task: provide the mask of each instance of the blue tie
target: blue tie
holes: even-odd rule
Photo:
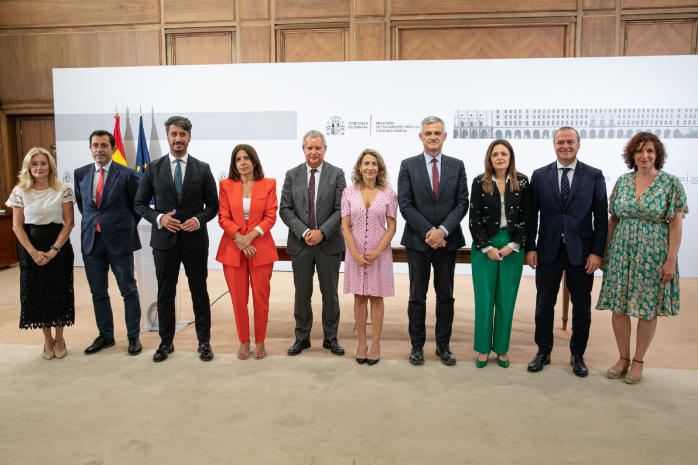
[[[569,180],[567,175],[571,168],[562,168],[562,174],[560,186],[561,200],[562,208],[565,209],[568,199],[570,192],[570,187]]]
[[[177,195],[179,200],[181,200],[183,186],[182,177],[182,172],[179,158],[176,161],[176,166],[174,174],[174,184]]]

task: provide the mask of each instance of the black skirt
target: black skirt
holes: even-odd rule
[[[41,266],[37,265],[24,247],[20,243],[18,253],[18,258],[20,270],[20,296],[21,304],[20,329],[69,326],[74,324],[75,312],[73,282],[73,268],[74,254],[69,239],[57,255],[45,265]],[[52,223],[47,225],[36,225],[28,224],[24,225],[24,229],[33,246],[39,251],[48,252],[56,240],[64,225]]]

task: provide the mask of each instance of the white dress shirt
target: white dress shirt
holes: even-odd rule
[[[188,153],[183,156],[184,157],[179,158],[180,162],[180,167],[182,178],[182,183],[184,184],[187,163],[188,161]],[[171,171],[174,182],[175,169],[177,165],[176,161],[179,160],[170,153],[168,155],[171,167]],[[162,229],[161,219],[164,214],[161,213],[157,218],[156,222],[159,229]],[[200,229],[200,223],[198,219],[194,217],[198,225],[197,229]]]
[[[500,198],[500,229],[509,226],[506,218],[506,209],[504,192],[499,191],[499,186],[496,178],[493,174],[492,178],[493,184],[499,192]],[[516,252],[519,252],[521,246],[517,243],[511,242],[507,244],[510,248]],[[489,246],[482,249],[482,253],[487,253],[494,246]],[[510,181],[509,180],[509,176],[507,174],[506,182]]]
[[[99,180],[100,175],[99,170],[101,167],[95,162],[95,170],[93,173],[92,201],[96,204],[96,198],[97,188]],[[103,167],[104,173],[103,188],[106,183],[107,175],[108,177],[108,172],[114,160],[110,160],[108,164]]]
[[[432,174],[433,170],[432,165],[432,160],[436,160],[436,164],[439,178],[439,186],[441,186],[441,163],[443,154],[433,157],[423,152],[423,156],[424,156],[431,187],[433,192],[433,178]],[[448,230],[442,225],[438,227],[443,230],[445,234],[446,238],[449,234]],[[433,230],[437,228],[432,227]]]
[[[314,173],[315,181],[315,195],[314,199],[309,199],[309,202],[313,202],[314,210],[316,214],[316,224],[317,222],[317,212],[316,208],[319,182],[324,162],[314,169],[318,170]],[[307,188],[309,189],[311,177],[312,176],[311,171],[313,168],[306,163],[308,184]],[[307,233],[311,229],[307,228],[303,233],[302,237],[304,238]]]
[[[567,173],[568,178],[570,187],[572,186],[572,182],[574,174],[577,164],[577,159],[568,166],[564,166],[557,160],[558,176],[558,186],[561,191],[562,170],[564,168],[571,168]]]

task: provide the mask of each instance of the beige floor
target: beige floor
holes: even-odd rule
[[[595,311],[587,359],[592,374],[584,380],[573,376],[567,361],[567,335],[557,329],[553,365],[538,374],[526,373],[525,364],[533,355],[533,304],[535,291],[532,278],[524,278],[515,317],[511,351],[512,365],[507,371],[493,364],[478,371],[472,362],[472,285],[469,276],[457,276],[456,315],[452,347],[460,363],[454,367],[443,367],[430,349],[424,367],[413,367],[405,361],[410,346],[406,328],[406,275],[396,275],[398,297],[387,300],[381,364],[371,367],[357,365],[351,356],[356,345],[350,296],[340,296],[343,314],[339,337],[350,355],[339,358],[320,348],[321,333],[313,333],[313,348],[294,358],[283,355],[293,339],[293,287],[290,273],[275,273],[267,345],[270,356],[263,361],[238,361],[234,354],[238,345],[228,295],[213,306],[213,345],[217,356],[212,363],[201,363],[194,352],[196,341],[193,325],[185,329],[175,338],[177,350],[167,362],[155,365],[150,359],[159,339],[154,332],[141,335],[146,351],[138,357],[126,357],[122,305],[115,299],[118,345],[99,354],[85,357],[82,352],[96,335],[89,293],[82,268],[76,268],[76,326],[65,330],[70,352],[65,360],[44,361],[41,357],[41,332],[18,330],[18,271],[15,266],[0,272],[0,464],[242,463],[299,464],[526,463],[537,464],[579,463],[692,464],[698,454],[695,432],[698,428],[698,363],[693,356],[697,350],[696,279],[682,279],[682,315],[660,321],[655,341],[646,359],[645,379],[637,387],[604,378],[605,369],[617,356],[608,313]],[[227,290],[221,272],[211,272],[209,287],[212,300]],[[430,336],[426,348],[433,344],[433,315],[429,316]],[[185,318],[192,308],[185,295]],[[314,308],[321,308],[317,294]]]

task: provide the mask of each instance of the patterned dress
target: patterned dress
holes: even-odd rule
[[[361,254],[373,251],[377,249],[386,231],[386,217],[396,218],[398,202],[396,193],[388,186],[383,190],[379,190],[370,208],[366,210],[360,189],[354,186],[350,186],[344,189],[341,204],[341,217],[350,216],[352,233],[357,250]],[[362,267],[357,265],[348,249],[345,256],[344,287],[344,294],[353,294],[378,297],[388,297],[394,295],[394,284],[392,251],[391,247],[387,247],[384,251],[370,266]]]
[[[677,213],[688,214],[686,195],[680,179],[661,170],[647,190],[636,201],[635,196],[635,172],[624,174],[618,179],[611,195],[609,213],[617,216],[620,220],[607,244],[602,288],[597,306],[597,310],[610,310],[620,315],[626,314],[651,321],[658,316],[669,316],[678,314],[680,306],[678,262],[674,279],[664,285],[661,284],[660,271],[666,260],[669,247],[669,234],[668,221]]]

